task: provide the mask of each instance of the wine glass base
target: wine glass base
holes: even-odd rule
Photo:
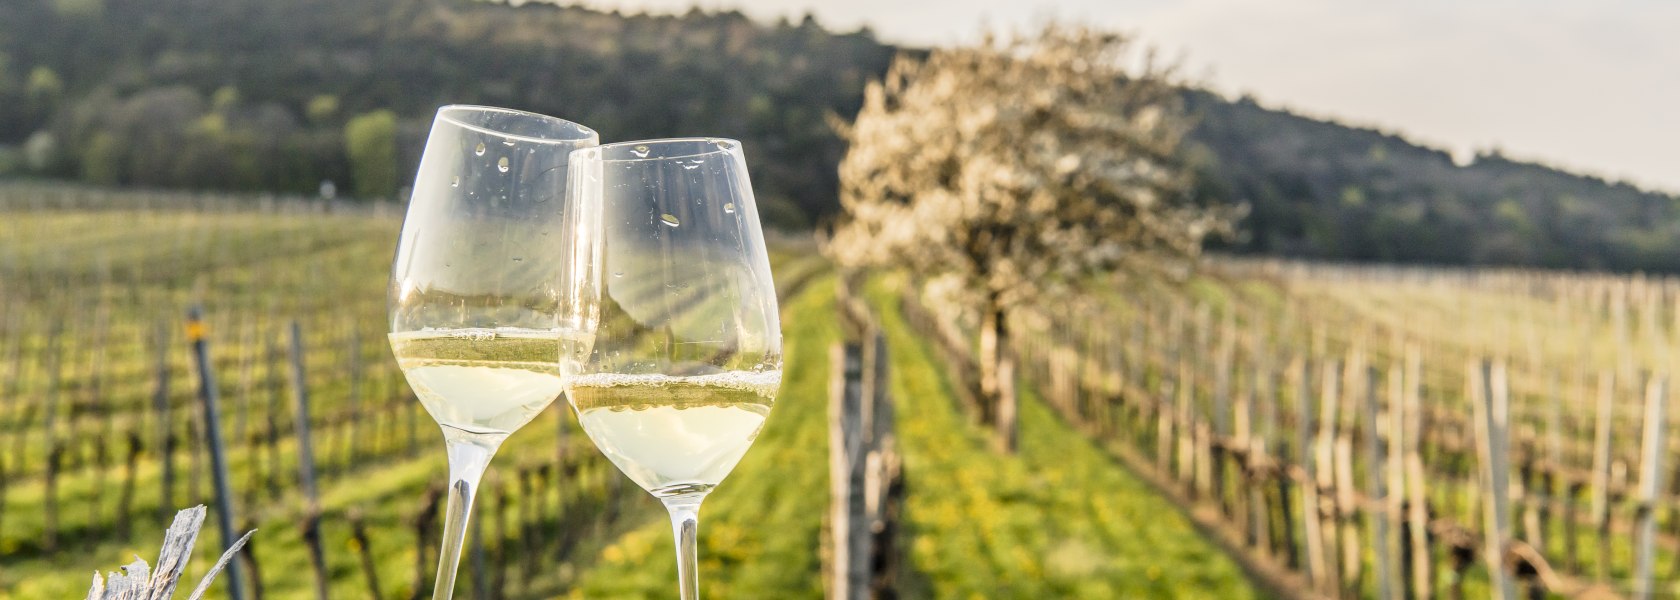
[[[679,483],[655,489],[648,491],[653,495],[661,500],[691,498],[699,499],[703,497],[717,486],[713,484],[688,483]]]

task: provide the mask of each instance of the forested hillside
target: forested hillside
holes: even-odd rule
[[[609,140],[696,135],[732,136],[745,141],[766,217],[794,227],[834,208],[835,169],[843,148],[824,115],[855,113],[865,81],[884,71],[894,51],[866,34],[833,34],[812,23],[757,24],[736,13],[693,13],[680,17],[628,16],[541,4],[518,6],[451,0],[10,0],[0,3],[0,146],[12,147],[0,170],[121,185],[312,192],[325,179],[362,195],[386,195],[411,174],[435,107],[450,103],[491,104],[553,114],[588,124]]]
[[[1509,159],[1495,153],[1482,153],[1469,165],[1459,167],[1445,151],[1415,145],[1395,135],[1312,119],[1262,107],[1246,97],[1232,102],[1204,92],[1190,92],[1188,103],[1201,120],[1193,135],[1202,147],[1204,193],[1214,198],[1250,204],[1252,212],[1242,225],[1246,236],[1234,246],[1247,251],[1286,256],[1365,261],[1516,265],[1671,272],[1680,270],[1680,197]]]
[[[835,168],[845,149],[826,116],[848,119],[857,111],[865,82],[882,74],[897,50],[866,31],[836,34],[812,21],[757,23],[737,13],[690,12],[680,16],[625,15],[537,3],[518,6],[459,0],[7,0],[0,2],[0,178],[53,178],[108,185],[313,193],[324,179],[358,196],[391,196],[411,174],[433,110],[446,102],[502,105],[563,116],[594,126],[606,140],[693,135],[733,136],[745,141],[764,217],[782,228],[822,224],[838,210]],[[1248,101],[1190,90],[1186,103],[1198,120],[1193,146],[1202,163],[1201,191],[1209,200],[1248,203],[1253,209],[1229,249],[1315,258],[1680,271],[1680,198],[1489,155],[1460,167],[1441,151],[1414,145],[1396,136],[1293,115]]]

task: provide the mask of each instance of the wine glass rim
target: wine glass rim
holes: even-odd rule
[[[578,150],[600,150],[599,161],[606,162],[639,162],[683,159],[729,153],[741,149],[741,142],[735,139],[718,137],[681,137],[626,141],[599,145],[595,148],[587,148]],[[712,149],[703,151],[644,157],[610,158],[606,156],[608,150],[639,146],[664,146],[684,143],[710,144]]]
[[[439,107],[437,117],[456,126],[470,130],[515,140],[543,144],[572,144],[597,140],[600,134],[591,128],[576,122],[549,115],[515,109],[482,105],[460,104],[453,104]],[[457,112],[497,113],[529,117],[565,126],[580,134],[577,138],[544,138],[512,133],[466,122],[452,115]]]

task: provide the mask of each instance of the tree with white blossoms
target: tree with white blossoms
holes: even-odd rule
[[[906,268],[926,285],[956,293],[959,304],[979,313],[980,363],[984,418],[994,426],[999,447],[1013,453],[1016,443],[1017,411],[1008,338],[1011,313],[1070,291],[1096,273],[1197,256],[1204,236],[1229,228],[1236,211],[1199,205],[1191,193],[1193,174],[1181,146],[1190,124],[1181,105],[1179,81],[1173,66],[1159,64],[1149,51],[1139,55],[1127,36],[1080,27],[1051,25],[1034,36],[986,40],[974,46],[933,50],[923,62],[900,56],[883,81],[870,84],[856,122],[842,129],[851,146],[840,166],[841,201],[846,213],[826,248],[843,267],[892,266]]]

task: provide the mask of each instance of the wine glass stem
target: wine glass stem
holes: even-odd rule
[[[470,515],[477,488],[490,460],[499,446],[499,440],[489,441],[468,435],[451,435],[446,432],[449,467],[449,490],[437,576],[434,587],[433,600],[451,600]]]
[[[671,518],[676,548],[680,596],[680,600],[699,600],[697,560],[697,538],[698,512],[702,499],[698,497],[674,497],[663,499]]]

